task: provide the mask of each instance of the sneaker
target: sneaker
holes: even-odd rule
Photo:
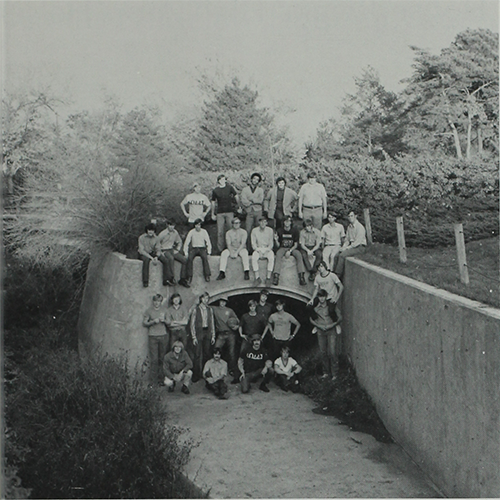
[[[270,390],[269,389],[265,383],[261,383],[259,387],[260,390],[264,392],[270,392]]]
[[[255,280],[255,284],[256,286],[260,286],[262,285],[262,281],[260,277],[257,277]]]
[[[250,278],[248,269],[247,271],[244,271],[244,280],[249,280]]]
[[[216,280],[221,280],[225,279],[225,272],[221,271],[220,270],[218,277],[217,276]]]
[[[181,389],[181,392],[187,395],[191,393],[190,392],[189,388],[185,385],[183,385]]]
[[[143,282],[143,287],[145,287],[145,288],[149,286],[149,283],[145,282]]]

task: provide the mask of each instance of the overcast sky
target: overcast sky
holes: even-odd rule
[[[487,28],[498,33],[498,4],[497,0],[449,1],[436,0],[222,1],[21,1],[3,2],[3,41],[4,81],[7,87],[30,84],[29,80],[48,81],[71,96],[73,110],[92,109],[101,106],[104,92],[116,95],[127,109],[148,102],[161,102],[168,115],[200,100],[196,79],[200,72],[237,74],[244,83],[251,83],[259,90],[263,104],[292,109],[283,119],[289,125],[293,137],[300,143],[311,137],[321,121],[337,114],[343,95],[354,90],[353,78],[370,64],[379,72],[382,83],[390,90],[401,90],[400,80],[411,75],[412,53],[410,45],[426,48],[434,53],[449,45],[458,33],[468,28]]]

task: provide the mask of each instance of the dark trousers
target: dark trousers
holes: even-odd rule
[[[151,260],[143,255],[139,255],[139,258],[143,261],[142,272],[142,276],[143,284],[149,284],[149,268]],[[164,255],[161,254],[157,256],[159,261],[162,263],[163,269],[163,280],[165,280],[165,268],[167,261]],[[155,254],[149,254],[154,258]]]
[[[158,336],[148,336],[148,344],[150,367],[150,384],[157,384],[162,381],[164,377],[162,365],[164,357],[168,350],[169,342],[169,334]]]
[[[322,259],[322,250],[319,248],[314,252],[315,258],[313,265],[311,266],[309,258],[307,252],[303,249],[301,247],[300,251],[301,255],[302,255],[305,268],[308,272],[312,272],[316,273],[318,269],[318,267]]]
[[[230,371],[234,372],[237,368],[236,345],[236,333],[229,331],[222,332],[218,332],[217,335],[215,346],[216,347],[223,349],[227,344],[229,352],[229,367]]]
[[[272,359],[274,360],[281,356],[281,348],[286,347],[290,348],[290,342],[289,340],[285,341],[281,340],[278,340],[272,337],[271,345],[271,349]]]
[[[167,250],[163,250],[162,252],[166,260],[166,261],[163,265],[163,280],[172,280],[174,277],[174,262],[176,261],[181,262],[182,266],[181,265],[180,279],[187,279],[187,262],[188,260],[182,253],[178,252],[174,253],[174,249],[169,249]]]
[[[329,317],[330,316],[334,322],[337,322],[338,318],[337,312],[336,307],[337,309],[337,304],[331,301],[327,300]],[[311,318],[316,320],[317,316],[317,315],[314,309],[318,304],[319,303],[319,299],[320,298],[316,297],[313,302],[314,303],[310,306],[306,306],[306,310],[308,310]]]
[[[170,328],[169,330],[170,334],[171,346],[175,341],[179,340],[183,342],[184,348],[187,348],[187,334],[186,327],[176,327],[174,328]]]
[[[299,383],[298,375],[294,375],[288,379],[286,375],[280,374],[275,374],[275,380],[277,385],[284,390],[290,389],[294,392],[298,392],[299,388],[300,388]]]
[[[207,381],[206,383],[206,387],[213,392],[214,392],[215,396],[220,397],[227,393],[228,387],[225,383],[223,379],[221,379],[210,385]]]
[[[366,246],[360,244],[360,246],[353,248],[348,249],[340,252],[335,256],[334,263],[334,267],[333,271],[341,280],[343,277],[345,264],[345,260],[347,257],[362,254],[366,251]]]
[[[190,280],[193,276],[193,261],[196,256],[200,256],[202,260],[203,264],[203,272],[205,277],[211,277],[211,272],[208,260],[208,255],[206,247],[190,247],[187,260],[187,275]]]
[[[202,372],[205,362],[212,358],[211,351],[211,336],[208,328],[202,328],[200,332],[196,335],[198,343],[196,346],[192,345],[193,351],[193,376],[194,382],[202,378]]]
[[[258,380],[262,377],[263,379],[261,383],[265,384],[269,383],[271,379],[274,372],[270,367],[265,374],[266,375],[262,375],[262,369],[253,372],[245,373],[245,375],[241,381],[241,389],[242,393],[248,393],[250,389],[251,385],[250,384]]]

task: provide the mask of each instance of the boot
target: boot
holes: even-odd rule
[[[273,280],[272,284],[275,286],[279,285],[279,275],[278,273],[274,273]]]
[[[299,281],[300,285],[304,286],[305,284],[306,286],[305,276],[304,278],[304,274],[303,272],[299,274]]]
[[[244,270],[244,280],[248,280],[250,279],[249,272],[247,269],[245,272]]]
[[[226,279],[225,278],[225,273],[224,271],[220,271],[218,277],[215,279],[220,280]]]

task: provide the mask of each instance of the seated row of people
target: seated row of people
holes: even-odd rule
[[[267,218],[261,215],[258,226],[251,231],[252,264],[256,285],[262,284],[264,280],[276,287],[279,283],[283,260],[293,257],[295,261],[300,285],[306,285],[305,272],[309,272],[309,281],[314,280],[322,260],[326,263],[326,267],[342,278],[345,257],[363,252],[366,245],[366,230],[357,220],[355,215],[352,211],[349,215],[350,224],[346,234],[342,225],[337,223],[334,214],[328,214],[329,223],[320,231],[314,227],[311,219],[305,220],[301,231],[294,227],[291,216],[284,217],[282,227],[274,231],[268,224]],[[163,286],[175,285],[174,264],[176,260],[181,262],[179,285],[189,287],[193,276],[193,261],[197,255],[202,259],[205,281],[210,282],[211,272],[208,257],[212,252],[212,246],[208,232],[202,228],[202,219],[196,219],[183,244],[181,238],[172,221],[167,222],[167,228],[156,237],[154,224],[147,225],[145,234],[139,236],[138,253],[143,263],[142,274],[143,284],[146,288],[149,283],[149,264],[160,261],[163,266]],[[245,280],[250,280],[250,257],[247,248],[247,231],[242,228],[240,218],[234,217],[231,222],[232,227],[225,235],[227,248],[222,251],[220,259],[218,280],[226,279],[227,260],[241,258],[243,266]],[[266,276],[260,276],[259,260],[267,260]]]

